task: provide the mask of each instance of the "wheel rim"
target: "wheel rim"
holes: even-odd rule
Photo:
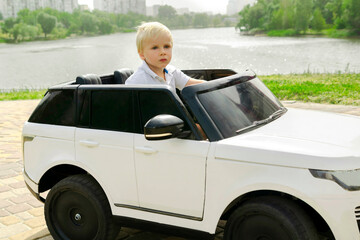
[[[54,198],[51,204],[50,221],[54,230],[58,234],[61,239],[95,239],[98,233],[99,228],[100,228],[98,219],[99,217],[91,200],[87,198],[80,193],[68,190],[64,190],[59,192]]]
[[[260,214],[258,215],[254,215],[246,216],[240,220],[235,224],[234,229],[233,239],[262,240],[286,240],[291,239],[291,235],[286,227],[275,219],[273,217]]]

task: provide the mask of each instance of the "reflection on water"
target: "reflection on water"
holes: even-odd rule
[[[254,70],[258,75],[280,73],[329,72],[347,71],[354,72],[360,72],[360,40],[353,40],[333,39],[312,37],[296,38],[259,37],[241,36],[232,28],[222,28],[218,29],[204,29],[174,30],[174,48],[172,64],[182,69],[219,68],[230,68],[236,71],[242,71],[249,68]],[[16,45],[0,44],[0,89],[23,88],[45,88],[59,83],[73,80],[78,75],[89,73],[103,74],[110,73],[119,68],[131,68],[136,70],[140,63],[135,44],[135,33],[121,33],[112,35],[84,38],[79,38],[51,41],[22,43]]]

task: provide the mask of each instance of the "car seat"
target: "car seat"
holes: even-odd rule
[[[102,84],[102,82],[99,76],[95,74],[85,74],[87,75],[82,75],[77,77],[76,80],[76,84]]]
[[[125,68],[117,70],[114,71],[114,83],[117,84],[125,84],[125,82],[134,72],[133,70]]]

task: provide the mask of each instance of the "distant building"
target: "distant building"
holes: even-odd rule
[[[232,15],[236,14],[242,10],[246,5],[250,4],[250,5],[256,2],[256,0],[230,0],[228,1],[227,10],[227,15]]]
[[[7,9],[6,0],[0,0],[0,11],[3,16],[3,18],[6,18],[5,14],[7,11]]]
[[[153,13],[153,7],[152,6],[150,7],[147,6],[146,9],[146,16],[154,16]]]
[[[125,14],[131,12],[146,15],[147,9],[145,0],[94,0],[94,9],[96,9],[107,12],[112,13],[118,13]]]
[[[26,8],[32,11],[36,10],[37,9],[49,7],[58,10],[58,11],[73,12],[73,10],[78,8],[78,4],[77,0],[0,0],[0,11],[3,15],[4,18],[15,17],[17,17],[17,13],[21,10]]]
[[[147,7],[146,15],[149,16],[157,17],[156,16],[158,15],[159,11],[159,9],[161,5],[152,5],[154,6]]]
[[[79,5],[79,9],[82,11],[90,11],[90,9],[88,5],[84,4],[85,5]]]

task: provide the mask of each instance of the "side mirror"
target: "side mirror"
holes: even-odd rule
[[[145,124],[144,129],[144,134],[146,139],[149,140],[161,140],[173,138],[180,136],[183,130],[184,126],[184,121],[179,118],[175,116],[166,114],[162,114],[156,116],[152,118]]]

